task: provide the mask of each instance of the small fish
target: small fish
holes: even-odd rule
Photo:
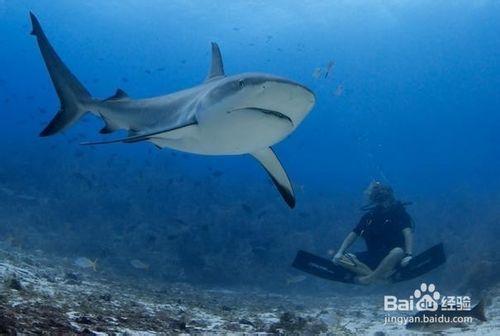
[[[262,219],[263,217],[267,216],[268,212],[266,210],[262,210],[264,211],[259,212],[257,216],[258,219]]]
[[[329,61],[327,65],[325,70],[325,74],[324,78],[326,79],[330,73],[332,71],[335,64],[335,62],[333,61]]]
[[[343,84],[339,84],[333,93],[333,95],[338,97],[343,95],[344,93],[344,88]]]
[[[304,212],[300,212],[298,213],[299,217],[300,217],[304,219],[309,218],[310,216],[308,213]]]
[[[295,186],[298,191],[303,192],[305,191],[305,185],[301,184],[296,184]]]
[[[248,214],[252,214],[253,213],[253,209],[248,205],[247,204],[243,204],[241,205],[243,210]]]
[[[21,243],[18,239],[11,235],[9,235],[5,240],[5,242],[9,245],[13,247],[21,247]]]
[[[312,75],[315,79],[319,79],[321,77],[322,73],[322,69],[320,67],[316,67],[318,68],[315,68],[312,74]]]
[[[28,195],[17,192],[9,188],[0,185],[0,193],[4,194],[12,198],[23,200],[32,201],[37,200],[37,198],[33,196]]]
[[[144,263],[141,261],[137,259],[134,259],[130,261],[130,263],[134,268],[143,270],[147,270],[149,269],[149,265]]]
[[[152,234],[148,235],[147,235],[145,239],[146,243],[150,245],[155,243],[157,239],[158,238],[154,235]]]
[[[0,186],[0,191],[8,196],[12,196],[15,195],[14,189],[13,191],[12,189],[2,186]]]
[[[74,264],[75,266],[86,269],[91,268],[95,271],[97,271],[97,259],[93,261],[85,257],[77,257],[79,258],[75,259]]]
[[[421,321],[417,322],[409,322],[405,325],[407,329],[425,332],[438,332],[449,328],[462,327],[463,323],[452,322],[453,319],[458,318],[463,319],[461,318],[471,317],[479,320],[483,322],[487,320],[485,316],[484,306],[484,302],[482,299],[477,305],[470,310],[442,310],[441,305],[435,312],[421,311],[412,317],[413,319],[417,318],[422,319],[425,314],[428,317],[432,317],[436,316],[437,318],[444,317],[444,321],[440,322],[435,321],[425,322]]]
[[[286,279],[286,283],[287,285],[296,284],[301,282],[305,280],[307,277],[303,275],[300,275],[296,276],[291,276]]]
[[[217,170],[215,171],[211,174],[215,177],[219,177],[223,175],[223,172]]]
[[[88,190],[92,189],[93,188],[93,184],[90,178],[86,177],[86,176],[79,172],[76,172],[71,175],[78,180],[84,185],[86,186]]]

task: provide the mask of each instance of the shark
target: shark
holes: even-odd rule
[[[193,87],[157,97],[133,99],[123,89],[117,89],[113,96],[103,99],[94,98],[60,58],[46,36],[37,17],[30,11],[32,27],[31,34],[35,36],[46,67],[60,101],[60,108],[53,118],[40,133],[42,137],[54,135],[68,129],[87,113],[91,113],[103,119],[104,125],[100,134],[106,134],[125,129],[127,136],[103,141],[86,142],[82,145],[99,145],[103,144],[149,142],[161,149],[165,148],[202,155],[250,155],[258,161],[267,172],[279,192],[291,209],[296,203],[294,191],[289,178],[272,147],[286,138],[297,128],[315,105],[315,94],[305,86],[288,79],[265,73],[250,72],[233,75],[225,75],[221,52],[218,44],[211,42],[211,61],[208,74],[203,82]]]

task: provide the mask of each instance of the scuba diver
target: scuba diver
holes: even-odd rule
[[[331,261],[359,275],[354,280],[360,284],[368,284],[386,279],[392,274],[398,265],[406,267],[412,258],[413,239],[412,234],[412,219],[406,211],[405,204],[395,199],[392,188],[379,182],[372,182],[365,192],[371,204],[363,208],[368,211],[362,216],[357,226],[347,236]],[[366,243],[367,251],[353,254],[345,252],[359,237],[363,237]]]

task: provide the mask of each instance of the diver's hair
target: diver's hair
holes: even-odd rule
[[[378,181],[372,181],[369,185],[364,192],[369,201],[374,204],[383,202],[388,201],[395,201],[393,189],[389,185],[385,185]]]

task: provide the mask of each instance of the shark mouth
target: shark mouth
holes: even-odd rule
[[[237,111],[246,110],[250,110],[254,111],[282,119],[286,120],[292,124],[293,127],[293,122],[290,117],[289,117],[284,114],[274,110],[265,109],[256,107],[247,107],[245,108],[241,108],[235,109],[228,111],[228,113],[237,112]]]

